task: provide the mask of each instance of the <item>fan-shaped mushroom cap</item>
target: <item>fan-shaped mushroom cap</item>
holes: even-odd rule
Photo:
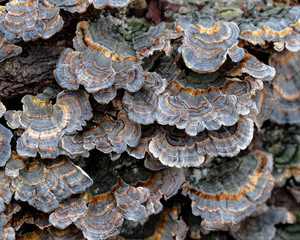
[[[19,156],[16,152],[12,152],[11,156],[10,156],[9,160],[5,166],[5,171],[6,175],[12,177],[10,178],[14,178],[18,176],[21,169],[24,169],[25,165],[27,161],[27,160]]]
[[[55,76],[58,83],[63,87],[70,89],[77,89],[81,83],[87,91],[94,94],[97,101],[101,103],[107,103],[115,97],[117,89],[123,88],[131,92],[136,92],[142,87],[143,81],[141,62],[137,57],[131,41],[126,41],[123,35],[116,30],[121,26],[120,20],[110,17],[101,16],[97,22],[79,22],[77,26],[76,37],[72,40],[76,51],[69,49],[65,50],[60,57],[55,72]]]
[[[152,171],[157,171],[162,170],[168,168],[168,166],[162,164],[158,159],[153,157],[152,154],[147,154],[144,160],[144,166],[148,169]]]
[[[54,6],[56,6],[60,8],[73,13],[76,12],[82,13],[86,11],[90,1],[88,0],[62,0],[58,1],[54,0],[46,0],[48,3]]]
[[[87,211],[86,200],[83,195],[75,195],[77,196],[72,196],[69,198],[61,202],[56,210],[49,216],[49,220],[52,225],[60,229],[64,229],[68,226],[84,216],[85,215]]]
[[[222,127],[218,130],[212,131],[204,131],[195,136],[188,136],[185,132],[174,127],[162,127],[158,130],[158,134],[152,139],[149,145],[149,151],[154,157],[159,159],[164,165],[179,167],[198,167],[206,163],[205,155],[214,156],[227,156],[232,157],[238,154],[241,149],[245,149],[250,143],[253,137],[253,133],[254,129],[252,119],[241,117],[239,121],[235,125],[228,127]]]
[[[61,159],[59,158],[55,160],[43,160],[36,159],[32,161],[25,161],[22,170],[18,164],[9,164],[11,170],[14,166],[18,169],[15,171],[5,171],[8,173],[12,172],[12,190],[15,191],[15,198],[24,201],[28,201],[28,203],[36,208],[41,210],[44,212],[49,212],[57,208],[60,201],[69,197],[72,193],[75,194],[83,191],[92,184],[92,181],[82,169],[74,165],[71,161],[66,158]],[[13,159],[15,155],[13,155],[10,161],[17,162]],[[16,176],[17,170],[20,173]],[[17,159],[19,163],[21,161]]]
[[[57,67],[54,72],[55,77],[59,85],[70,90],[76,90],[78,89],[80,84],[79,83],[76,76],[76,70],[82,62],[81,60],[82,56],[82,52],[73,51],[72,49],[68,48],[61,53],[61,54],[57,62]]]
[[[205,229],[210,230],[227,229],[245,218],[255,211],[257,205],[265,202],[270,195],[274,182],[273,178],[271,174],[272,168],[272,158],[270,154],[257,151],[251,153],[244,157],[225,159],[221,159],[214,161],[208,166],[202,169],[186,169],[185,175],[186,181],[183,187],[183,193],[189,195],[192,201],[192,211],[195,216],[201,215],[203,219],[201,224]]]
[[[58,176],[49,171],[42,162],[36,160],[32,163],[26,164],[26,168],[19,170],[19,176],[12,180],[12,188],[15,192],[15,197],[17,200],[28,201],[29,204],[45,212],[51,211],[58,207],[58,199],[63,199],[69,197],[71,194],[68,188]]]
[[[269,60],[270,65],[276,68],[276,76],[272,82],[273,94],[273,98],[277,100],[273,104],[273,110],[270,118],[275,121],[282,124],[287,123],[300,123],[300,68],[298,63],[300,60],[300,52],[295,53],[286,51],[284,52],[272,54]]]
[[[0,235],[1,239],[10,240],[16,239],[15,238],[15,232],[14,228],[8,225],[8,221],[10,220],[11,216],[10,217],[5,214],[2,212],[0,212]]]
[[[124,217],[125,218],[129,220],[137,221],[145,217],[147,213],[147,209],[145,205],[144,207],[145,202],[147,202],[149,197],[150,197],[150,193],[149,189],[142,187],[134,187],[127,184],[123,184],[123,186],[117,189],[114,193],[117,203],[117,205],[121,212]]]
[[[278,51],[282,51],[285,47],[291,51],[298,51],[300,48],[300,30],[299,25],[300,13],[299,15],[300,9],[299,5],[294,7],[278,8],[269,9],[269,11],[265,11],[261,14],[256,14],[249,18],[244,18],[239,22],[240,34],[240,38],[245,40],[253,44],[265,45],[267,41],[268,42],[274,42],[274,49]]]
[[[20,156],[35,157],[38,151],[42,158],[56,158],[59,154],[58,143],[64,134],[73,133],[77,130],[81,130],[82,126],[86,124],[85,120],[89,120],[92,116],[91,107],[88,100],[88,94],[83,91],[75,91],[73,92],[61,92],[57,97],[56,103],[53,106],[47,97],[46,99],[43,94],[35,96],[27,95],[22,99],[23,104],[23,111],[8,111],[5,116],[8,124],[11,128],[21,128],[26,130],[17,141],[17,151]]]
[[[27,41],[41,37],[45,39],[49,38],[57,32],[60,31],[63,25],[63,21],[59,13],[59,8],[51,6],[46,0],[37,1],[31,0],[14,0],[7,3],[5,7],[5,15],[4,19],[0,22],[0,32],[4,35],[7,42],[15,42],[21,40]]]
[[[168,55],[170,55],[172,50],[171,41],[172,38],[174,38],[173,34],[167,29],[166,28],[166,24],[163,22],[160,23],[154,26],[149,27],[148,31],[137,36],[132,39],[134,46],[134,48],[137,52],[137,56],[142,59],[148,57],[153,54],[154,51],[162,50]]]
[[[238,65],[234,70],[227,74],[228,75],[236,76],[240,76],[245,73],[248,74],[256,79],[260,79],[263,80],[268,81],[273,79],[276,73],[276,71],[274,67],[265,64],[249,53],[246,52],[245,57],[240,61]]]
[[[89,0],[92,4],[93,2],[94,7],[98,9],[101,8],[103,8],[107,6],[117,8],[122,8],[127,6],[132,0]]]
[[[248,239],[249,240],[272,240],[275,235],[276,231],[276,227],[274,225],[281,223],[292,223],[295,221],[295,217],[292,212],[288,211],[285,207],[279,207],[271,206],[269,207],[265,206],[265,208],[261,210],[257,213],[243,221],[240,225],[240,228],[236,231],[231,231],[235,239],[240,240]]]
[[[1,34],[0,37],[0,63],[8,58],[19,55],[22,51],[22,48],[16,45],[12,44],[6,42],[4,37]]]
[[[14,203],[7,205],[4,213],[0,211],[0,238],[7,240],[5,239],[11,240],[15,239],[15,232],[16,228],[11,224],[13,215],[19,211],[21,206],[14,202]]]
[[[179,17],[177,24],[177,29],[184,32],[182,47],[182,57],[187,67],[198,73],[208,73],[217,70],[225,61],[228,53],[233,62],[237,62],[242,60],[245,54],[244,50],[238,46],[239,28],[234,22],[216,21],[211,16],[195,16],[195,18],[183,16],[184,17]]]
[[[240,114],[243,115],[249,114],[253,102],[251,98],[257,90],[262,89],[262,80],[256,80],[249,76],[242,80],[228,80],[224,77],[219,77],[217,72],[203,75],[197,74],[192,74],[188,76],[179,76],[177,80],[170,81],[164,92],[158,98],[158,106],[156,114],[156,120],[163,125],[175,125],[180,129],[185,129],[186,133],[192,136],[196,136],[200,132],[206,130],[216,130],[223,126],[229,126],[233,125],[239,120]]]
[[[122,101],[124,108],[127,112],[130,119],[138,123],[146,125],[155,122],[155,114],[158,106],[157,105],[158,97],[165,89],[167,84],[166,80],[161,78],[158,73],[152,73],[148,72],[144,74],[144,84],[142,88],[136,93],[131,93],[126,90]]]
[[[100,238],[105,239],[112,236],[117,235],[119,232],[117,228],[123,224],[123,217],[121,213],[119,208],[117,207],[116,200],[113,194],[114,190],[120,187],[117,180],[116,184],[111,184],[112,182],[105,184],[111,186],[105,186],[105,188],[98,187],[94,187],[94,193],[91,195],[89,195],[90,201],[87,212],[84,217],[77,220],[75,224],[78,228],[82,230],[84,236],[89,239],[98,239]],[[105,177],[108,179],[108,176]]]

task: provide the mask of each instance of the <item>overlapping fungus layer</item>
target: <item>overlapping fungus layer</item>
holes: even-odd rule
[[[58,143],[64,134],[77,132],[75,130],[82,130],[82,126],[86,124],[85,120],[89,120],[92,116],[91,108],[88,99],[88,94],[83,91],[77,91],[75,92],[62,92],[58,94],[55,104],[52,104],[48,96],[44,94],[40,94],[36,96],[28,95],[22,98],[23,106],[23,111],[7,111],[5,117],[8,122],[8,124],[12,129],[19,128],[26,130],[17,141],[17,151],[19,155],[29,157],[34,157],[38,152],[42,158],[56,158],[59,154]]]
[[[194,215],[200,215],[203,220],[201,224],[204,228],[210,230],[227,229],[234,225],[253,213],[258,205],[264,202],[270,195],[274,184],[274,180],[271,174],[272,168],[272,156],[267,153],[257,151],[251,153],[244,157],[236,158],[232,158],[225,161],[216,159],[209,164],[206,168],[200,169],[186,169],[185,175],[186,181],[183,187],[183,193],[188,194],[192,201],[192,211]]]
[[[264,120],[270,119],[279,123],[292,124],[300,122],[299,91],[300,10],[299,6],[267,9],[263,2],[255,6],[222,7],[222,3],[205,5],[200,12],[189,13],[191,2],[181,3],[169,1],[95,0],[11,0],[0,7],[0,62],[22,52],[21,48],[12,44],[18,41],[29,41],[39,38],[48,39],[61,29],[63,24],[60,10],[82,13],[91,5],[102,12],[97,20],[78,21],[72,48],[65,49],[58,59],[54,75],[61,92],[48,88],[36,96],[27,95],[22,98],[23,110],[7,110],[0,101],[0,118],[4,115],[9,128],[16,129],[13,133],[4,126],[0,126],[0,239],[108,239],[113,240],[136,239],[184,240],[189,229],[190,237],[196,239],[209,231],[228,230],[235,239],[271,239],[276,236],[274,224],[291,223],[295,220],[293,214],[284,208],[265,205],[274,185],[285,187],[300,202],[299,125],[286,125],[279,127]],[[154,25],[135,16],[147,11],[146,18],[174,16],[178,19],[172,23],[162,22]],[[262,131],[255,135],[254,122]],[[289,232],[277,232],[284,235]],[[177,16],[186,11],[185,15]]]

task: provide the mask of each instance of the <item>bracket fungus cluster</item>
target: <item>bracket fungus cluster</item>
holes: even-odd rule
[[[6,64],[8,58],[21,54],[22,48],[13,44],[22,41],[23,49],[39,38],[57,41],[51,36],[64,29],[63,24],[75,18],[76,27],[68,25],[67,39],[57,44],[66,44],[53,68],[53,84],[38,94],[21,96],[19,109],[5,98],[0,103],[0,239],[108,239],[112,240],[135,239],[181,240],[206,238],[215,239],[218,233],[226,239],[270,239],[291,234],[289,228],[277,223],[299,225],[294,215],[300,214],[299,206],[287,203],[300,202],[300,66],[300,6],[275,7],[277,0],[272,8],[264,2],[253,6],[227,1],[218,4],[186,0],[178,1],[103,0],[8,0],[0,6],[0,64]],[[285,194],[275,194],[282,190]]]

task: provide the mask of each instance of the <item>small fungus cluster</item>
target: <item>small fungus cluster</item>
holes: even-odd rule
[[[155,1],[127,0],[8,0],[0,6],[0,62],[20,54],[23,49],[14,44],[21,41],[29,42],[38,38],[48,39],[63,28],[65,14],[83,13],[92,7],[97,13],[97,19],[78,21],[72,45],[61,52],[53,73],[56,82],[37,95],[22,96],[22,110],[7,109],[0,101],[0,117],[4,116],[0,128],[0,239],[108,239],[112,240],[133,239],[158,239],[165,240],[202,239],[207,233],[215,240],[219,230],[224,230],[223,239],[281,239],[280,236],[293,236],[289,228],[275,225],[289,223],[300,228],[293,213],[300,214],[299,207],[278,206],[271,192],[283,188],[293,201],[300,202],[300,6],[275,7],[277,0],[272,7],[260,3],[254,7],[223,1],[220,5],[209,3],[205,6],[197,1],[159,1],[162,5],[153,5]],[[164,5],[169,12],[167,20],[152,24],[149,18],[154,18],[154,6],[161,12]],[[140,17],[141,9],[145,9],[149,3],[148,20]]]

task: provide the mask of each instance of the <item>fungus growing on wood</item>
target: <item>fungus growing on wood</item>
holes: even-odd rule
[[[41,240],[41,239],[45,240],[49,239],[62,240],[66,239],[73,240],[84,239],[84,238],[80,230],[78,229],[73,225],[65,229],[58,229],[52,226],[44,229],[33,228],[26,229],[22,232],[16,234],[17,239],[24,240]]]
[[[82,232],[85,237],[89,239],[97,239],[101,238],[105,239],[112,236],[117,235],[119,232],[117,228],[122,225],[124,220],[122,215],[118,207],[117,208],[116,200],[113,194],[114,190],[120,187],[118,180],[112,174],[108,174],[100,181],[106,184],[102,186],[98,183],[95,184],[89,189],[86,197],[89,201],[88,208],[86,214],[81,218],[76,221],[75,224]]]
[[[166,24],[163,22],[160,23],[154,26],[149,27],[148,31],[137,36],[132,39],[134,46],[134,48],[137,52],[137,56],[142,59],[148,57],[154,53],[154,51],[163,51],[168,55],[170,55],[172,51],[171,40],[171,39],[175,37],[171,32],[170,30],[166,29]]]
[[[299,32],[300,6],[294,6],[296,7],[275,8],[267,10],[260,14],[256,14],[248,18],[244,18],[239,21],[238,25],[240,29],[240,33],[239,37],[255,45],[258,44],[262,46],[266,45],[268,41],[274,43],[274,49],[277,51],[282,51],[285,47],[290,51],[297,52],[300,48],[300,30]]]
[[[47,228],[48,227],[52,225],[49,222],[49,214],[45,213],[42,212],[32,207],[27,206],[25,207],[20,207],[19,211],[15,214],[13,216],[9,223],[13,228],[17,231],[25,225],[34,225],[41,229]]]
[[[126,41],[124,37],[117,30],[121,25],[120,21],[114,18],[101,16],[97,22],[78,22],[77,27],[76,36],[73,40],[73,44],[76,51],[67,48],[60,56],[55,73],[56,80],[61,86],[70,89],[78,89],[79,85],[83,85],[87,91],[94,94],[97,101],[101,103],[106,103],[112,100],[116,95],[116,90],[122,88],[132,92],[136,92],[142,87],[143,81],[143,71],[140,60],[137,57],[131,41]]]
[[[231,126],[238,122],[240,115],[246,115],[250,113],[250,108],[254,102],[251,99],[257,90],[262,89],[262,81],[247,76],[242,80],[229,79],[223,76],[220,77],[218,72],[208,74],[191,74],[188,76],[178,76],[178,78],[168,83],[166,90],[158,97],[158,105],[156,115],[156,120],[163,125],[176,125],[177,128],[184,129],[188,135],[195,136],[200,132],[206,130],[216,130],[223,126]]]
[[[67,198],[72,194],[75,194],[83,191],[91,185],[92,181],[83,170],[76,166],[68,159],[64,158],[65,159],[45,160],[36,159],[32,161],[27,160],[23,160],[23,168],[16,164],[8,164],[11,170],[15,165],[16,171],[6,171],[6,174],[13,173],[12,178],[11,188],[15,193],[15,199],[25,201],[36,208],[45,212],[49,212],[57,208],[60,201]],[[10,161],[15,161],[16,155],[13,155]],[[17,159],[19,163],[21,159]],[[19,173],[16,177],[17,171]]]
[[[149,144],[149,152],[156,158],[157,158],[165,165],[173,167],[198,167],[205,164],[206,162],[205,156],[225,156],[232,157],[238,154],[241,149],[245,149],[250,143],[253,137],[253,131],[254,129],[252,119],[241,117],[239,121],[235,125],[228,127],[222,127],[218,130],[212,131],[204,131],[195,136],[188,136],[185,132],[174,127],[165,126],[159,128],[158,132]]]
[[[141,187],[149,190],[150,194],[145,204],[147,211],[145,216],[148,216],[152,214],[156,214],[162,211],[163,207],[162,203],[160,201],[163,196],[165,200],[170,198],[176,194],[180,188],[184,180],[183,172],[182,169],[172,168],[168,168],[153,172],[146,168],[144,166],[142,161],[131,157],[122,156],[121,160],[123,161],[121,165],[115,167],[115,171],[125,183],[135,187]]]
[[[267,153],[256,151],[242,157],[227,159],[216,159],[204,168],[200,169],[194,168],[185,169],[186,182],[184,183],[183,190],[183,195],[189,195],[192,201],[192,213],[197,216],[201,216],[203,220],[201,224],[204,229],[211,230],[227,229],[240,222],[246,217],[252,214],[255,210],[257,205],[261,204],[267,200],[271,193],[274,184],[274,180],[271,174],[272,168],[272,156]]]
[[[92,117],[91,107],[88,100],[88,94],[83,91],[64,92],[59,93],[55,104],[52,104],[47,95],[44,94],[40,94],[36,96],[27,95],[22,98],[23,107],[23,111],[16,111],[12,110],[7,112],[5,116],[8,125],[12,128],[20,128],[26,130],[17,141],[17,151],[19,155],[27,157],[34,157],[38,152],[42,158],[56,158],[59,154],[58,144],[64,134],[69,134],[73,133],[77,130],[81,130],[83,126],[87,124],[84,122]]]
[[[47,39],[49,38],[57,32],[60,31],[63,26],[63,21],[59,13],[60,8],[55,7],[50,4],[45,0],[38,1],[28,0],[13,0],[6,3],[5,8],[2,10],[4,15],[0,22],[0,32],[5,36],[5,40],[10,43],[15,42],[21,40],[27,41],[36,39],[40,37]]]
[[[146,202],[147,202],[149,197],[150,197],[150,193],[149,189],[142,187],[134,187],[127,184],[123,184],[123,186],[117,189],[114,193],[117,203],[117,205],[120,210],[120,211],[124,217],[125,218],[129,220],[137,221],[143,218],[147,215],[147,211]]]
[[[135,147],[138,145],[141,135],[141,126],[137,123],[130,120],[126,112],[122,110],[117,115],[115,120],[112,116],[107,114],[99,121],[99,125],[93,128],[87,133],[86,140],[87,143],[85,147],[89,150],[95,148],[105,153],[115,153],[118,155],[126,151],[127,147]]]
[[[85,157],[89,157],[89,153],[87,148],[86,150],[84,147],[84,143],[85,139],[84,138],[84,134],[80,133],[74,133],[76,134],[68,135],[64,135],[62,138],[59,146],[60,150],[60,154],[65,155],[73,159],[80,155],[81,156]]]
[[[87,210],[86,201],[82,193],[79,195],[72,195],[70,198],[66,199],[59,204],[57,209],[49,216],[49,222],[54,226],[60,229],[64,229],[81,218],[86,214]]]
[[[267,65],[260,61],[254,56],[249,53],[246,52],[245,57],[239,62],[237,67],[233,69],[230,73],[226,74],[229,76],[240,76],[245,73],[251,76],[256,79],[261,79],[259,80],[267,81],[271,80],[275,77],[276,71],[274,67],[272,66]]]
[[[144,83],[142,88],[138,92],[134,93],[130,93],[129,91],[125,91],[124,97],[123,97],[122,101],[124,108],[127,112],[130,119],[138,123],[146,125],[153,123],[155,119],[157,108],[158,97],[165,89],[167,84],[166,80],[161,78],[158,73],[152,73],[148,72],[144,74]]]
[[[209,16],[179,16],[177,24],[177,28],[179,32],[183,32],[182,55],[184,61],[187,67],[198,73],[206,73],[216,71],[225,61],[228,53],[233,62],[238,62],[243,59],[245,53],[243,49],[238,46],[239,27],[233,22],[217,21]]]

